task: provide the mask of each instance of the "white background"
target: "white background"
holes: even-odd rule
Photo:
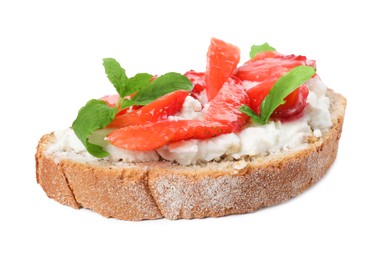
[[[385,197],[384,142],[384,82],[385,68],[384,13],[379,1],[249,1],[135,1],[0,1],[0,111],[1,115],[0,230],[0,259],[173,259],[385,259],[385,227],[384,201]],[[38,140],[43,134],[69,126],[76,116],[78,110],[87,100],[114,92],[103,71],[102,57],[114,57],[125,67],[128,75],[143,72],[158,74],[170,71],[184,72],[189,69],[204,70],[207,47],[212,35],[239,46],[242,52],[242,62],[246,60],[250,45],[268,42],[282,53],[302,54],[317,61],[318,73],[327,85],[346,96],[348,100],[345,123],[337,160],[326,176],[316,185],[298,197],[284,204],[250,214],[213,219],[172,221],[168,220],[129,222],[107,219],[88,210],[76,210],[61,205],[47,198],[40,186],[36,184],[34,154]]]

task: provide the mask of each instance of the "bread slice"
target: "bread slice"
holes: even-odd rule
[[[49,155],[45,152],[55,140],[55,134],[49,134],[42,137],[37,147],[36,160],[36,179],[48,196],[62,204],[78,209],[84,207],[95,211],[106,217],[111,217],[124,220],[137,220],[165,218],[171,219],[217,217],[233,214],[253,212],[260,208],[275,205],[298,195],[321,178],[335,160],[342,129],[346,103],[345,98],[329,89],[327,94],[331,102],[331,111],[333,126],[322,138],[311,141],[311,144],[300,150],[261,157],[252,157],[236,161],[225,160],[218,162],[210,162],[198,165],[184,166],[169,162],[163,161],[149,163],[110,163],[103,160],[92,162],[85,162],[59,158],[53,154]]]

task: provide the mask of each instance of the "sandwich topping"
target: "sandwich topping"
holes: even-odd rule
[[[46,153],[61,153],[65,157],[78,156],[86,160],[103,160],[133,162],[143,162],[163,160],[174,161],[183,165],[226,159],[237,160],[249,156],[263,156],[289,150],[295,150],[307,146],[309,138],[320,138],[332,125],[329,109],[329,100],[326,94],[327,88],[316,73],[315,62],[303,56],[283,55],[267,44],[251,46],[250,60],[239,67],[240,50],[232,44],[213,38],[208,50],[206,72],[187,71],[184,75],[173,72],[158,76],[140,73],[131,78],[127,77],[124,70],[117,61],[111,58],[104,59],[104,65],[107,76],[119,94],[91,100],[81,109],[71,129],[56,132],[57,141]]]

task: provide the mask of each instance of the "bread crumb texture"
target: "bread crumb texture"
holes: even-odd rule
[[[36,175],[37,181],[49,197],[60,203],[77,209],[82,208],[87,208],[99,213],[104,216],[125,220],[138,220],[166,218],[171,219],[217,217],[233,214],[239,214],[253,212],[260,208],[275,205],[298,195],[321,178],[335,160],[343,124],[346,101],[344,97],[328,89],[328,95],[331,102],[331,112],[333,124],[329,132],[302,149],[293,152],[287,151],[280,154],[276,154],[245,160],[210,162],[206,164],[185,166],[163,161],[140,163],[110,163],[102,160],[88,161],[78,161],[65,158],[58,158],[53,154],[45,152],[54,141],[55,136],[51,134],[43,136],[38,144],[36,156]]]

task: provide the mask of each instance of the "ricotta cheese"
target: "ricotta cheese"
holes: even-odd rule
[[[56,139],[55,143],[51,144],[45,152],[45,153],[49,155],[54,154],[54,160],[56,164],[62,159],[75,159],[79,161],[89,162],[93,161],[97,161],[97,159],[88,153],[85,148],[81,142],[77,137],[71,128],[54,132],[55,138]]]
[[[109,159],[113,161],[121,161],[129,163],[132,162],[146,162],[157,161],[159,160],[159,156],[156,151],[152,150],[153,151],[130,151],[125,149],[119,148],[110,144],[108,144],[105,149],[106,151],[110,153]]]
[[[168,120],[174,121],[179,120],[186,120],[197,119],[201,118],[202,114],[201,112],[202,110],[202,106],[201,102],[194,98],[190,96],[187,96],[182,106],[182,107],[181,111],[172,116],[168,116]]]
[[[240,140],[238,136],[233,133],[225,134],[215,137],[209,139],[201,140],[195,140],[195,139],[176,142],[166,145],[158,149],[157,150],[161,157],[167,160],[171,161],[175,161],[183,165],[188,165],[194,163],[198,161],[205,161],[220,160],[222,155],[228,155],[238,151],[240,147]]]

